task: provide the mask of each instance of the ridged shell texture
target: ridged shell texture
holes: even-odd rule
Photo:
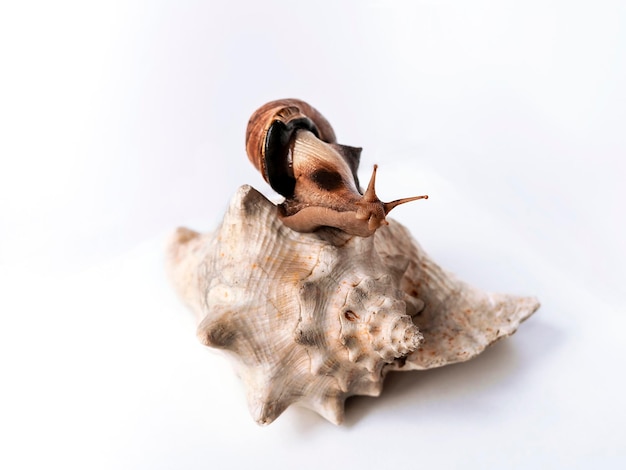
[[[535,311],[539,304],[535,299],[483,293],[459,281],[432,262],[402,226],[394,221],[368,238],[348,235],[335,229],[323,229],[313,233],[298,233],[284,226],[277,216],[276,207],[253,188],[244,186],[237,192],[218,230],[206,235],[179,228],[169,247],[170,273],[179,293],[198,317],[198,336],[205,345],[227,351],[246,387],[249,406],[254,419],[261,424],[272,423],[290,404],[297,403],[313,409],[335,424],[343,420],[345,399],[352,395],[378,395],[388,370],[426,369],[469,359],[500,337],[512,334],[520,323]]]

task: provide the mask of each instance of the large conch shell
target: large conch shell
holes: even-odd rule
[[[498,339],[512,334],[540,305],[534,298],[484,293],[458,280],[431,261],[403,226],[392,220],[369,237],[354,236],[332,228],[323,228],[313,233],[299,233],[284,225],[274,205],[250,186],[242,186],[234,197],[220,227],[214,233],[202,234],[183,228],[178,230],[169,247],[170,274],[180,295],[197,316],[199,338],[204,344],[227,351],[246,387],[249,407],[254,418],[260,425],[272,422],[292,403],[311,408],[333,423],[342,423],[345,398],[354,395],[379,396],[386,372],[428,369],[471,359]]]

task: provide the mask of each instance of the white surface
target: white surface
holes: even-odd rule
[[[0,376],[0,468],[338,468],[414,466],[436,468],[622,468],[626,465],[624,383],[626,308],[626,224],[624,215],[626,160],[626,10],[622,2],[300,2],[261,2],[43,2],[34,6],[20,1],[0,7],[0,283]],[[514,336],[496,345],[475,361],[434,371],[391,375],[381,399],[355,398],[349,403],[346,426],[336,428],[306,410],[291,408],[270,427],[258,428],[248,416],[242,389],[225,360],[196,343],[193,321],[168,287],[162,268],[162,247],[166,234],[182,223],[204,231],[215,226],[235,189],[245,182],[272,194],[245,158],[243,136],[249,114],[267,100],[293,95],[309,101],[331,121],[342,143],[364,146],[362,174],[379,162],[379,194],[386,199],[427,192],[432,198],[397,209],[394,217],[407,225],[436,261],[482,288],[538,296],[543,306]]]

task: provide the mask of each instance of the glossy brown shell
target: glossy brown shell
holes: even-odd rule
[[[322,114],[306,102],[296,99],[282,99],[267,103],[254,112],[249,121],[246,132],[246,149],[248,158],[274,190],[286,197],[291,197],[293,190],[293,175],[290,170],[288,146],[292,135],[297,129],[305,129],[311,131],[321,140],[331,144],[336,142],[336,137],[331,125]]]

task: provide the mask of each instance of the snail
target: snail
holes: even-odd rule
[[[333,227],[352,235],[369,238],[381,225],[387,225],[386,216],[392,209],[401,204],[420,199],[428,199],[426,195],[400,199],[385,203],[378,199],[375,189],[377,166],[375,164],[366,192],[360,189],[357,172],[362,149],[339,144],[330,123],[314,108],[307,103],[297,99],[284,99],[270,102],[258,109],[249,120],[246,133],[246,151],[251,162],[275,191],[285,197],[285,201],[278,206],[278,216],[286,226],[298,232],[312,232],[322,227]]]

